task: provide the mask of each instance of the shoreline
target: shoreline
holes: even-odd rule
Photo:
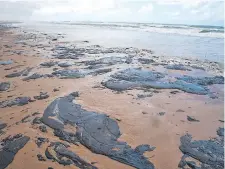
[[[75,101],[87,110],[105,114],[117,121],[122,134],[119,140],[127,143],[133,148],[142,144],[148,144],[157,148],[153,151],[144,153],[146,158],[154,164],[156,168],[165,169],[177,167],[183,153],[179,149],[180,141],[180,137],[188,133],[192,135],[194,140],[205,139],[209,139],[217,136],[216,130],[224,125],[217,120],[224,119],[223,110],[223,96],[221,86],[216,84],[209,87],[216,95],[217,98],[213,99],[208,95],[202,95],[192,94],[176,89],[151,89],[143,92],[142,86],[120,92],[113,91],[101,85],[101,82],[108,79],[116,72],[129,68],[141,68],[146,70],[166,72],[170,75],[168,79],[174,81],[174,75],[180,75],[203,76],[211,74],[200,69],[203,68],[215,75],[221,75],[224,71],[215,63],[211,63],[202,61],[178,60],[174,60],[170,58],[156,57],[150,51],[133,48],[126,49],[120,48],[109,49],[101,47],[96,47],[88,46],[88,42],[82,42],[82,46],[64,43],[60,36],[54,37],[39,33],[35,34],[26,33],[22,34],[14,34],[10,31],[5,33],[0,30],[0,35],[2,39],[1,61],[13,60],[13,63],[8,65],[1,65],[1,82],[10,82],[10,87],[8,91],[1,91],[1,101],[8,100],[21,96],[26,96],[31,97],[39,95],[39,92],[48,92],[49,96],[47,99],[37,100],[23,106],[17,106],[1,108],[1,122],[7,123],[7,127],[2,130],[6,133],[0,136],[2,139],[9,135],[21,133],[30,137],[32,139],[16,155],[14,161],[7,167],[10,168],[46,168],[50,166],[56,168],[76,168],[73,165],[65,166],[47,160],[43,162],[37,160],[37,153],[44,155],[45,150],[49,143],[44,143],[42,147],[38,148],[35,143],[37,137],[43,137],[48,138],[50,142],[60,139],[53,134],[53,129],[47,127],[47,133],[43,133],[39,130],[38,125],[33,125],[32,121],[34,117],[31,114],[38,111],[40,114],[36,117],[42,117],[44,111],[53,100],[59,97],[63,97],[73,92],[77,91],[81,94]],[[95,166],[99,168],[131,168],[131,167],[113,160],[105,156],[92,153],[82,145],[77,146],[70,144],[70,149],[75,152],[81,157],[90,163],[96,161]],[[77,78],[71,79],[67,77],[63,79],[59,78],[61,76],[49,76],[23,81],[26,76],[7,78],[4,76],[13,73],[16,69],[18,73],[28,67],[32,67],[28,77],[34,73],[45,75],[50,75],[55,67],[59,70],[66,70],[71,69],[80,70],[83,74],[77,74],[83,78]],[[98,62],[96,60],[103,58],[106,51],[110,54],[115,52],[117,56],[118,51],[125,55],[130,56],[125,59],[115,59]],[[177,64],[183,64],[182,69],[187,68],[192,70],[180,70],[166,69],[164,64],[170,65]],[[39,65],[48,61],[63,62],[65,67],[61,67],[57,65],[51,66],[41,66]],[[187,116],[192,116],[201,121],[196,123],[187,121]],[[109,72],[98,72],[99,68],[111,69]],[[21,119],[28,116],[28,122],[22,123]],[[69,47],[65,50],[56,47],[59,45]],[[165,115],[159,116],[158,112],[165,112]],[[176,94],[171,94],[171,91],[180,91]],[[48,59],[41,56],[51,56]],[[193,66],[200,66],[194,70]],[[64,58],[64,56],[70,56],[70,58]],[[25,165],[20,162],[26,161]],[[86,55],[81,55],[82,51]],[[55,88],[59,90],[54,92]]]
[[[161,55],[170,56],[179,56],[181,57],[186,56],[189,58],[193,57],[203,59],[201,60],[207,59],[213,61],[223,62],[223,40],[221,37],[220,39],[209,37],[212,33],[202,33],[200,38],[197,34],[195,37],[192,33],[192,29],[182,29],[184,32],[184,34],[178,35],[181,29],[172,28],[163,28],[163,26],[159,28],[154,28],[150,27],[150,29],[158,29],[155,31],[149,33],[148,28],[133,28],[132,25],[128,25],[128,27],[118,27],[110,23],[107,27],[102,27],[98,25],[94,26],[88,24],[83,26],[75,25],[71,24],[67,25],[46,23],[25,23],[14,25],[20,27],[22,27],[24,30],[37,32],[38,31],[57,35],[59,33],[63,35],[65,40],[72,42],[77,43],[77,40],[85,41],[88,40],[91,46],[96,44],[107,47],[135,47],[139,48],[148,49],[155,51],[157,56],[163,56]],[[188,32],[192,34],[187,35]]]

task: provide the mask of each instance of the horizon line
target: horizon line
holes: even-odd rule
[[[152,22],[143,22],[127,21],[90,21],[86,20],[80,21],[76,20],[78,21],[72,20],[63,20],[59,21],[55,20],[50,21],[38,20],[19,20],[21,21],[17,20],[0,20],[0,24],[2,22],[10,22],[8,23],[13,22],[19,23],[32,22],[72,22],[83,23],[81,22],[86,23],[84,22],[89,23],[123,23],[140,24],[155,24],[174,25],[191,26],[207,26],[220,27],[224,28],[224,25],[215,25],[211,24],[213,25],[207,24],[193,24],[177,23],[168,23]]]

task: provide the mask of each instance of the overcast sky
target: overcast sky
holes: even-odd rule
[[[224,0],[4,0],[0,0],[0,20],[23,20],[56,21],[98,21],[121,22],[137,22],[164,23],[187,24],[216,25],[223,25],[224,19]]]

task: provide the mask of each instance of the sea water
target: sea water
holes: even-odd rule
[[[180,25],[158,24],[134,23],[125,23],[81,22],[34,22],[30,23],[23,23],[19,24],[23,29],[36,30],[44,33],[57,34],[63,34],[65,38],[64,39],[71,42],[88,41],[94,45],[100,45],[106,47],[134,47],[153,50],[156,55],[187,57],[202,59],[206,59],[211,61],[222,62],[224,61],[224,27],[220,26],[212,26]]]

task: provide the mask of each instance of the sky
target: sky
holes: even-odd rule
[[[105,22],[123,22],[156,23],[179,24],[204,25],[224,25],[224,0],[0,0],[0,20],[27,21],[91,21],[96,22],[100,21]]]

